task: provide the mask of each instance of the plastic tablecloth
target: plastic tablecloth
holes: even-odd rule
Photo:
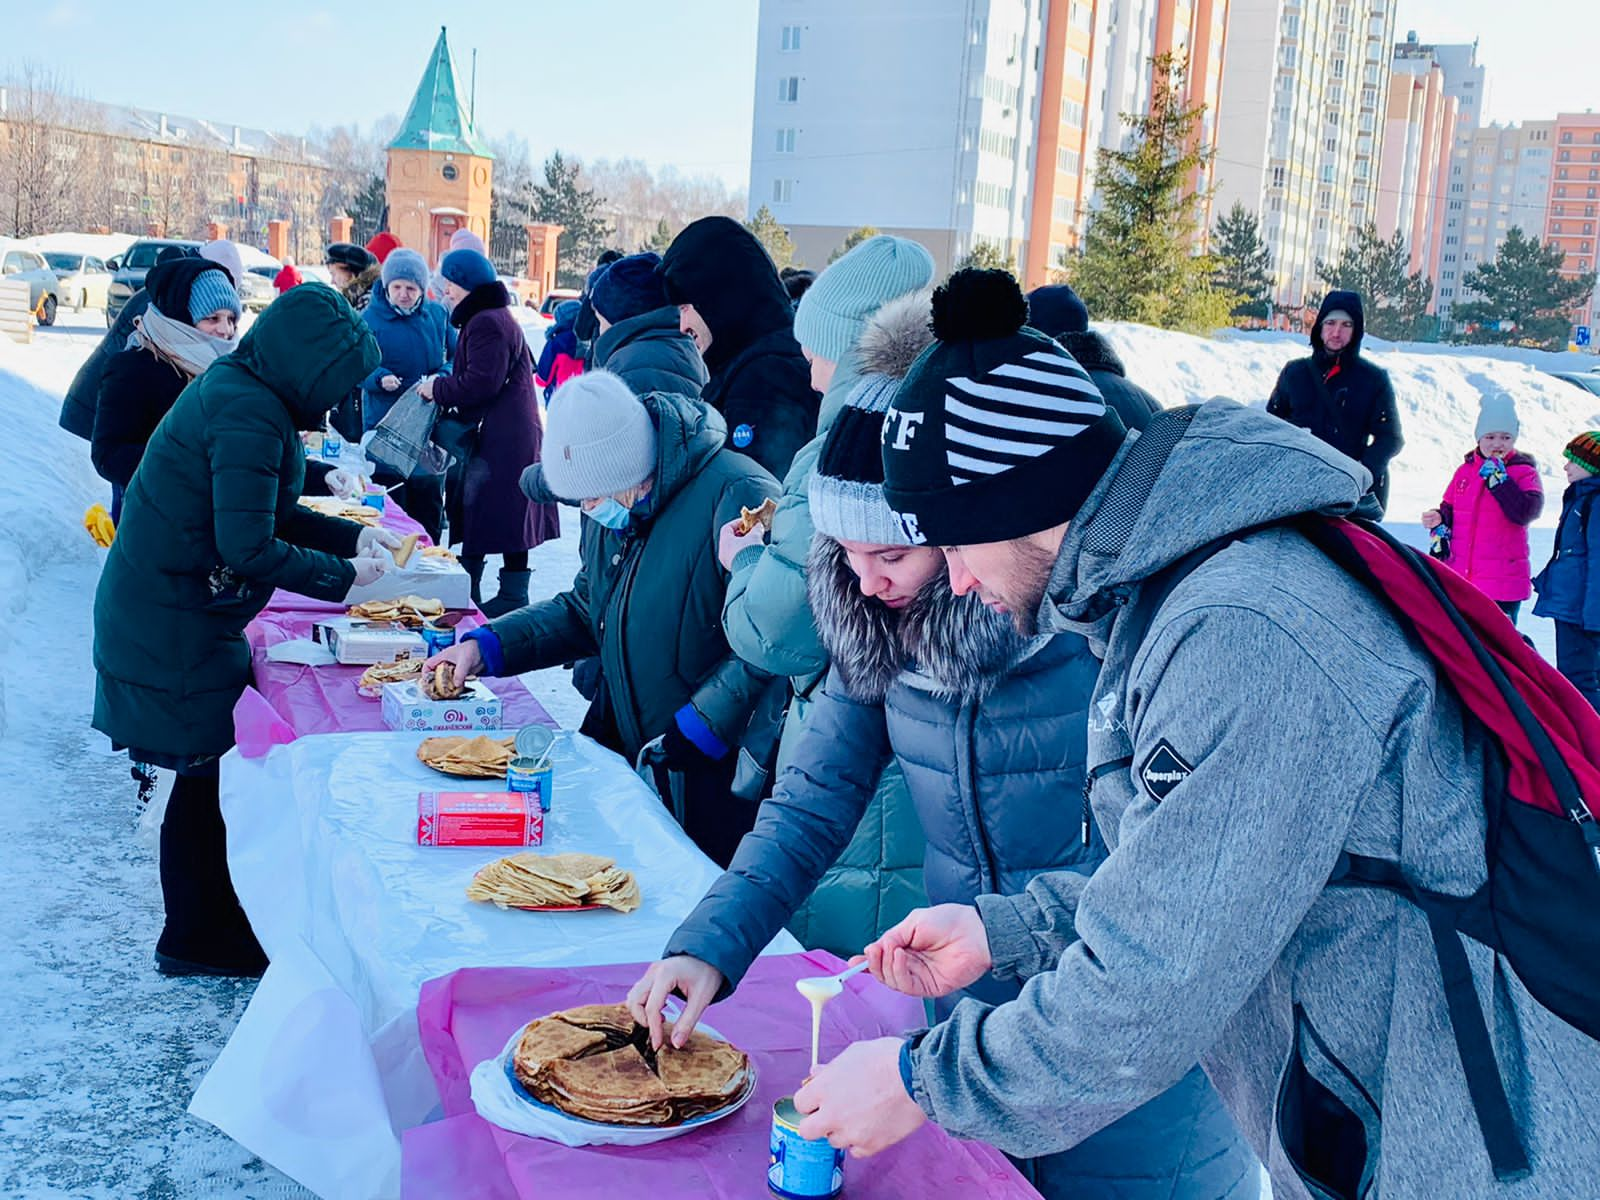
[[[772,1104],[795,1090],[809,1069],[811,1006],[793,989],[796,978],[836,972],[845,964],[825,951],[762,958],[754,965],[733,997],[708,1011],[707,1021],[750,1055],[757,1073],[757,1092],[736,1114],[681,1137],[644,1147],[571,1147],[503,1131],[475,1114],[467,1081],[474,1064],[497,1055],[515,1030],[534,1016],[580,1004],[615,1002],[643,970],[639,964],[582,969],[467,969],[426,984],[417,1010],[422,1044],[442,1098],[446,1119],[408,1130],[403,1139],[403,1200],[519,1200],[649,1196],[656,1200],[725,1200],[764,1195]],[[870,1160],[847,1161],[845,1192],[852,1200],[920,1200],[933,1196],[1017,1200],[1038,1196],[1003,1155],[983,1143],[958,1141],[930,1124]],[[851,1041],[899,1033],[924,1023],[921,1005],[864,977],[857,977],[824,1010],[822,1055],[830,1059]]]
[[[467,901],[463,892],[474,871],[510,850],[416,846],[416,800],[420,791],[471,787],[435,773],[414,758],[421,733],[352,733],[305,737],[250,760],[232,751],[222,761],[221,796],[232,881],[271,964],[236,1030],[192,1100],[190,1110],[328,1200],[399,1196],[400,1133],[426,1119],[440,1100],[418,1041],[415,1004],[424,981],[467,966],[587,966],[652,960],[718,873],[624,760],[574,733],[558,737],[544,850],[603,852],[637,873],[644,900],[640,911],[545,914],[501,910]],[[787,953],[800,948],[785,932],[768,949]]]

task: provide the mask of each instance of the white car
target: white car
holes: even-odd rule
[[[102,259],[93,255],[70,251],[42,250],[41,254],[58,279],[60,302],[80,311],[86,308],[105,309],[107,302],[107,291],[113,275]]]

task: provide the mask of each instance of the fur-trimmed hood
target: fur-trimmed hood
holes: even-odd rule
[[[931,325],[931,290],[923,289],[894,299],[879,308],[868,321],[857,346],[858,368],[863,375],[884,375],[896,379],[903,378],[916,358],[934,340]]]
[[[917,672],[921,684],[937,695],[966,700],[982,699],[1000,682],[1009,667],[1026,655],[1029,645],[1009,618],[990,609],[974,595],[955,596],[943,571],[924,585],[910,605],[897,611],[863,595],[841,545],[821,533],[814,538],[807,569],[808,595],[817,628],[837,675],[854,698],[871,704],[883,701],[892,683],[905,672]]]
[[[1107,373],[1126,378],[1126,370],[1123,362],[1109,342],[1100,333],[1093,331],[1057,334],[1056,339],[1078,362],[1086,371]]]

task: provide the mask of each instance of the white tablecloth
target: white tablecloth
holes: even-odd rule
[[[399,1195],[399,1132],[421,1122],[437,1106],[437,1094],[416,1040],[415,1005],[422,982],[464,966],[560,966],[651,960],[719,873],[623,760],[577,735],[561,734],[554,757],[555,785],[543,849],[602,852],[637,873],[644,905],[631,915],[602,910],[559,915],[506,911],[468,901],[463,892],[474,871],[511,850],[419,847],[415,843],[417,795],[424,790],[473,790],[472,783],[444,778],[414,758],[419,734],[355,733],[306,737],[252,761],[231,752],[223,761],[221,793],[234,886],[272,963],[235,1032],[195,1094],[189,1109],[328,1200],[365,1200]],[[782,932],[768,951],[794,952],[799,944]]]

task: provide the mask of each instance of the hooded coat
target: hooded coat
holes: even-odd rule
[[[470,558],[528,550],[560,534],[556,504],[532,504],[519,487],[523,469],[539,461],[544,425],[534,383],[531,356],[505,285],[496,281],[472,290],[452,311],[449,321],[460,330],[452,373],[435,379],[432,396],[442,415],[465,418],[478,426],[475,446],[465,466],[463,488],[463,555]]]
[[[700,398],[708,379],[706,368],[692,340],[680,331],[677,310],[667,306],[617,322],[600,334],[593,344],[592,365],[618,374],[636,395],[660,392]]]
[[[1090,879],[1065,871],[1037,877],[1021,895],[977,898],[996,976],[1027,984],[1018,1000],[993,1008],[966,999],[908,1053],[913,1098],[942,1127],[1017,1154],[1046,1154],[1078,1143],[1184,1075],[1198,1059],[1270,1174],[1275,1200],[1363,1194],[1391,1200],[1540,1200],[1592,1193],[1600,1136],[1590,1110],[1600,1086],[1600,1046],[1539,1005],[1487,947],[1463,944],[1534,1173],[1519,1183],[1495,1181],[1462,1074],[1426,916],[1393,893],[1328,885],[1341,851],[1395,861],[1418,886],[1461,896],[1484,884],[1484,743],[1425,650],[1402,631],[1378,598],[1289,528],[1243,532],[1302,513],[1349,514],[1371,485],[1368,472],[1301,431],[1225,400],[1164,414],[1123,448],[1067,531],[1038,616],[1042,629],[1085,635],[1102,661],[1088,743],[1092,812],[1111,854]],[[1195,549],[1235,534],[1243,535],[1183,578],[1142,631],[1120,620],[1145,583]]]
[[[91,440],[103,376],[111,360],[126,349],[128,341],[135,329],[135,321],[152,302],[148,291],[142,287],[124,305],[111,327],[77,372],[65,395],[58,420],[60,427],[85,440]]]
[[[671,303],[692,304],[711,332],[712,341],[703,358],[710,377],[701,397],[722,414],[730,432],[730,447],[752,457],[777,478],[784,478],[797,451],[817,433],[819,398],[811,388],[809,367],[793,334],[793,307],[773,262],[754,235],[730,217],[712,216],[691,223],[672,241],[659,268]]]
[[[458,335],[442,305],[423,296],[411,312],[402,312],[391,303],[383,287],[373,289],[362,315],[378,344],[383,361],[361,382],[362,397],[361,412],[365,430],[376,428],[402,394],[424,376],[441,372],[454,350]],[[390,373],[399,378],[400,386],[391,392],[382,388],[381,380]]]
[[[1127,429],[1140,430],[1146,427],[1153,416],[1162,411],[1162,406],[1147,390],[1127,380],[1124,364],[1110,343],[1099,332],[1091,331],[1056,333],[1055,338],[1078,362],[1085,369],[1107,403],[1118,413]]]
[[[1024,642],[1010,622],[971,597],[955,597],[942,571],[898,615],[862,595],[841,546],[819,535],[810,565],[811,606],[834,667],[812,710],[798,749],[730,868],[672,936],[666,954],[690,954],[719,968],[730,992],[789,912],[803,901],[858,832],[882,767],[897,763],[926,843],[922,873],[928,903],[970,903],[981,893],[1017,894],[1043,871],[1092,872],[1106,854],[1098,837],[1083,845],[1079,819],[1089,702],[1098,667],[1084,638],[1073,634]],[[1204,1076],[1196,1069],[1170,1092],[1068,1153],[1021,1164],[1044,1196],[1128,1200],[1222,1200],[1256,1196],[1258,1171]],[[1016,998],[1019,983],[989,976],[961,993],[993,1004]],[[935,1003],[947,1013],[953,999]]]
[[[1302,428],[1366,468],[1373,481],[1372,492],[1382,506],[1388,502],[1388,465],[1404,445],[1394,393],[1387,373],[1360,356],[1365,327],[1361,296],[1351,291],[1331,291],[1324,299],[1310,334],[1312,356],[1291,361],[1282,370],[1267,405],[1268,412]],[[1334,310],[1345,310],[1353,320],[1353,336],[1348,346],[1336,354],[1327,350],[1322,342],[1322,322]]]
[[[1442,560],[1473,583],[1486,595],[1501,604],[1527,600],[1532,593],[1528,526],[1541,515],[1544,498],[1536,461],[1528,454],[1514,453],[1505,463],[1507,479],[1492,489],[1479,473],[1487,459],[1475,448],[1455,471],[1439,510],[1451,531],[1448,554]]]
[[[1552,558],[1533,584],[1540,595],[1533,613],[1537,616],[1570,624],[1592,633],[1600,633],[1600,510],[1600,475],[1591,474],[1568,486],[1565,492]]]
[[[92,725],[117,743],[178,760],[222,755],[233,743],[232,708],[250,680],[250,655],[243,631],[279,587],[333,602],[343,598],[353,582],[358,525],[315,513],[298,504],[307,467],[298,430],[313,427],[378,361],[378,348],[358,314],[330,288],[303,288],[280,298],[256,321],[234,352],[219,360],[185,391],[152,437],[124,500],[123,515],[96,591],[94,661],[98,676]]]

